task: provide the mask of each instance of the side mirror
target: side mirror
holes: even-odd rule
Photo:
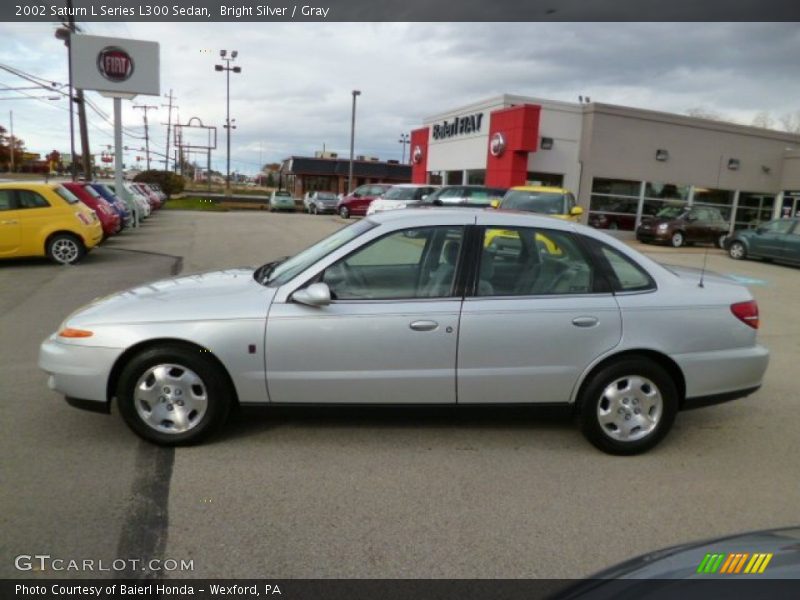
[[[310,285],[306,288],[296,291],[292,296],[293,301],[302,304],[315,307],[328,306],[331,301],[331,295],[329,286],[325,283],[319,282]]]
[[[425,194],[421,196],[421,200],[423,200],[423,201],[427,199],[428,198],[428,194]]]
[[[497,199],[493,199],[495,200],[491,200],[490,205],[493,209],[497,209],[500,207],[501,201]]]
[[[571,208],[570,213],[571,216],[581,216],[584,212],[583,208],[579,206],[575,206]]]

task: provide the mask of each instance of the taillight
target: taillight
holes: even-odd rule
[[[89,225],[91,224],[91,220],[83,213],[81,212],[77,212],[79,213],[76,213],[77,218],[85,225]]]
[[[747,325],[755,329],[759,329],[759,311],[757,303],[754,299],[750,301],[732,304],[730,307],[732,313],[740,320]]]

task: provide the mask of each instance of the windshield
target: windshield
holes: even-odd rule
[[[292,257],[276,264],[265,273],[261,273],[261,269],[257,270],[255,276],[261,283],[271,286],[280,286],[287,282],[324,257],[377,225],[373,221],[364,219],[338,231]]]
[[[401,187],[397,186],[390,189],[381,196],[385,199],[392,200],[410,200],[414,199],[417,188],[411,187]]]
[[[277,191],[273,194],[277,197],[288,197],[292,195],[288,192],[282,191]]]
[[[79,199],[71,192],[66,188],[62,186],[56,186],[54,189],[57,194],[70,204],[74,204],[79,202]]]
[[[565,195],[561,193],[543,192],[512,190],[506,194],[501,204],[501,208],[527,211],[551,215],[555,215],[566,214],[565,201]]]
[[[95,198],[101,198],[100,194],[90,185],[87,185],[83,187],[87,192],[88,193]]]
[[[687,209],[683,206],[668,206],[659,210],[656,214],[656,218],[661,218],[674,219],[680,217]]]

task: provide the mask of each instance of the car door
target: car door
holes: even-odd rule
[[[782,219],[772,221],[758,228],[756,235],[752,237],[750,241],[751,249],[751,254],[771,258],[783,258],[789,234],[794,225],[794,220]]]
[[[706,211],[701,208],[695,208],[690,210],[686,217],[686,241],[691,242],[703,242],[708,241],[709,236],[708,227],[708,223],[706,217]]]
[[[479,248],[477,282],[472,293],[465,298],[460,322],[457,380],[458,403],[568,403],[579,376],[589,364],[619,343],[622,332],[620,310],[604,279],[575,235],[564,231],[491,225],[489,216],[477,219],[486,226],[483,232]]]
[[[13,190],[4,189],[0,191],[0,256],[12,256],[18,252],[21,241],[21,225],[20,220],[22,211],[16,209],[14,194]]]
[[[346,403],[449,404],[455,402],[455,368],[461,298],[453,289],[462,253],[465,225],[441,227],[416,227],[389,232],[374,239],[329,265],[297,288],[313,282],[325,282],[330,288],[332,300],[327,306],[311,307],[292,301],[295,283],[290,283],[283,302],[278,295],[269,310],[266,338],[267,383],[271,403]]]
[[[795,220],[794,225],[786,236],[780,259],[795,263],[800,263],[800,221]]]

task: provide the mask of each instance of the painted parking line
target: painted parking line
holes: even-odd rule
[[[746,285],[763,286],[768,286],[768,281],[751,277],[729,273],[725,275],[731,279],[739,283]]]

